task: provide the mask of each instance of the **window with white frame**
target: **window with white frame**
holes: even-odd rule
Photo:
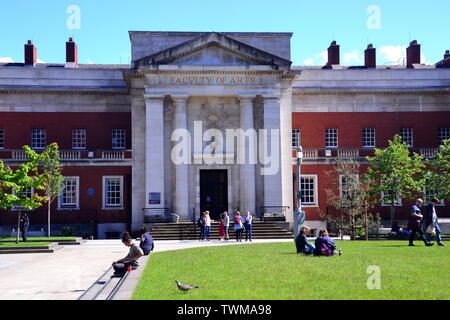
[[[301,130],[299,129],[292,129],[292,146],[293,148],[297,148],[297,147],[301,146]]]
[[[79,177],[64,177],[64,188],[59,198],[59,208],[64,209],[68,209],[79,208]]]
[[[384,200],[385,198],[385,196],[383,192],[382,191],[381,198],[381,205],[384,206],[390,206],[391,204]],[[395,206],[402,206],[402,199],[399,197],[397,197],[395,201]]]
[[[86,129],[73,129],[72,132],[72,149],[86,149],[86,139],[87,133]]]
[[[375,147],[375,129],[373,128],[364,128],[362,134],[362,146],[367,148],[371,148]]]
[[[0,128],[0,149],[3,149],[4,147],[4,129]]]
[[[123,176],[103,176],[103,200],[104,198],[103,205],[105,207],[122,207],[123,201]]]
[[[337,148],[338,146],[338,129],[325,129],[325,147],[328,148]]]
[[[434,197],[438,198],[436,196],[436,190],[432,189],[433,188],[428,188],[424,187],[424,200],[425,204],[430,203],[432,198]],[[438,205],[445,205],[445,201],[444,199],[440,199]]]
[[[25,187],[21,192],[20,198],[31,198],[34,192],[34,188],[30,186],[29,187]],[[19,210],[28,210],[30,209],[26,209],[20,206],[13,206],[12,209]],[[12,193],[14,194],[18,194],[13,190]]]
[[[443,145],[443,141],[449,139],[450,139],[450,128],[439,128],[438,131],[438,139],[439,145]]]
[[[125,129],[113,129],[112,132],[112,149],[125,149],[126,141]]]
[[[409,147],[413,147],[413,129],[411,128],[401,128],[400,131],[400,135],[402,139],[402,142],[406,143]]]
[[[36,149],[45,149],[46,143],[46,129],[32,129],[31,134],[31,148]]]
[[[349,193],[356,188],[359,183],[359,175],[355,174],[355,175],[348,176],[350,175],[339,175],[339,177],[340,197],[343,198],[348,199],[349,197]],[[352,187],[352,185],[356,185],[356,187]]]
[[[309,206],[314,206],[318,204],[317,197],[317,175],[301,175],[300,188],[301,186],[301,201],[302,205]]]

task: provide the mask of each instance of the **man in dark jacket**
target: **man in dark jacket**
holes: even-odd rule
[[[416,233],[419,233],[420,239],[424,242],[426,246],[430,246],[434,245],[432,244],[425,239],[423,230],[421,228],[421,221],[423,217],[420,207],[423,203],[423,199],[416,199],[416,204],[411,207],[409,221],[409,227],[411,231],[411,233],[409,237],[409,246],[414,246],[413,241]]]
[[[27,240],[27,233],[29,225],[29,218],[27,214],[28,213],[21,213],[20,218],[20,230],[22,234],[23,241],[26,242]]]
[[[440,225],[439,225],[435,207],[439,202],[438,198],[433,197],[430,203],[427,205],[424,217],[424,230],[427,231],[427,229],[431,226],[435,228],[436,238],[437,242],[439,246],[445,246],[442,242]],[[427,242],[430,242],[432,238],[432,233],[426,232],[425,235]]]
[[[141,236],[140,247],[143,251],[144,255],[149,255],[154,248],[154,244],[153,239],[151,235],[148,231],[148,229],[144,226],[141,230]]]

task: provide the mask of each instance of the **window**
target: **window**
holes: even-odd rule
[[[0,149],[3,149],[4,147],[4,129],[0,129]]]
[[[392,204],[388,203],[387,203],[383,201],[385,197],[384,193],[382,193],[381,196],[381,205],[384,206],[389,206]],[[399,197],[398,196],[395,202],[395,206],[402,206],[402,199]]]
[[[326,129],[325,132],[325,147],[328,148],[337,148],[338,146],[338,129]]]
[[[317,175],[301,175],[301,199],[302,205],[309,206],[317,206],[318,203],[317,198]]]
[[[436,196],[436,192],[434,189],[428,188],[428,189],[424,187],[424,200],[425,204],[430,203],[431,199]],[[445,205],[445,201],[444,199],[440,199],[440,201],[438,205]]]
[[[364,147],[368,147],[372,148],[375,147],[375,129],[373,128],[364,128],[362,134],[362,146]]]
[[[112,149],[125,149],[125,129],[113,129],[112,132]]]
[[[103,179],[103,197],[104,201],[103,203],[104,207],[122,207],[123,191],[123,176],[104,176]]]
[[[439,128],[438,131],[438,139],[439,145],[443,145],[443,141],[447,139],[450,139],[450,128]]]
[[[402,141],[406,143],[409,147],[413,147],[413,129],[411,128],[401,128],[400,131],[400,136],[402,137]]]
[[[36,149],[45,149],[46,143],[46,130],[44,129],[32,129],[31,138],[31,148]]]
[[[59,198],[59,208],[61,209],[70,208],[74,208],[78,209],[79,207],[79,177],[65,177],[64,180],[64,189],[61,194]]]
[[[86,129],[73,129],[72,132],[72,149],[86,149]]]
[[[295,148],[300,147],[301,145],[301,130],[299,129],[292,129],[292,147]]]
[[[20,193],[22,194],[22,198],[31,198],[34,192],[34,188],[30,186],[31,187],[27,187]],[[20,206],[15,206],[11,208],[15,210],[28,210],[30,209],[26,209]],[[17,194],[16,193],[13,189],[13,194]]]
[[[352,188],[351,184],[355,184],[358,185],[359,183],[359,175],[354,174],[350,177],[347,175],[339,175],[340,196],[341,198],[348,199],[349,197],[349,192],[356,189],[354,187]]]

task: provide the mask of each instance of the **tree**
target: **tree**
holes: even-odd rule
[[[43,176],[38,174],[38,158],[36,152],[25,146],[24,148],[25,152],[28,156],[28,160],[16,169],[12,169],[6,165],[6,168],[1,160],[0,163],[0,208],[5,209],[18,208],[17,228],[16,243],[19,243],[20,218],[22,210],[32,210],[42,205],[46,198],[35,193],[28,194],[27,190],[31,189],[38,190],[43,190]]]
[[[391,224],[393,223],[395,214],[395,204],[398,198],[410,199],[417,193],[422,192],[424,179],[423,172],[424,165],[422,162],[422,156],[415,153],[411,154],[407,144],[401,141],[401,136],[395,135],[393,139],[389,141],[389,146],[384,149],[379,149],[375,148],[375,155],[372,157],[366,157],[369,163],[369,167],[367,173],[367,178],[371,183],[370,193],[374,202],[378,202],[382,194],[382,201],[391,206]]]
[[[357,161],[351,160],[337,160],[333,168],[333,172],[326,172],[329,177],[338,177],[337,183],[334,183],[332,188],[326,189],[328,203],[341,213],[340,219],[335,222],[339,225],[341,237],[343,237],[344,229],[348,228],[350,232],[350,237],[353,241],[356,237],[356,227],[358,222],[363,221],[367,239],[369,226],[369,218],[372,218],[369,212],[370,204],[369,187],[364,180],[364,176],[360,178],[360,165]]]
[[[450,139],[446,139],[443,143],[438,150],[438,151],[432,159],[426,159],[427,166],[427,170],[425,182],[425,187],[429,190],[433,190],[435,196],[440,199],[450,199]]]
[[[51,235],[51,204],[61,193],[64,189],[64,178],[62,174],[62,166],[60,162],[59,151],[58,145],[56,143],[52,143],[46,147],[43,153],[37,155],[39,164],[39,168],[42,173],[42,180],[45,192],[48,212],[47,211],[48,219],[48,237],[52,236]]]

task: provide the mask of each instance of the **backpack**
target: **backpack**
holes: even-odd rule
[[[324,243],[322,243],[319,247],[319,255],[324,256],[331,256],[332,254],[332,253],[329,247]]]
[[[200,217],[197,221],[197,225],[198,227],[202,227],[204,225],[204,221],[202,217]]]

